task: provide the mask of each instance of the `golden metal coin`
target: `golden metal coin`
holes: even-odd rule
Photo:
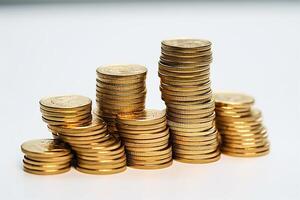
[[[146,77],[147,76],[141,76],[127,77],[121,78],[123,77],[115,78],[109,78],[105,77],[105,78],[100,76],[96,78],[96,82],[102,82],[108,84],[116,84],[121,85],[136,84],[141,85],[139,84],[145,83]]]
[[[268,154],[269,154],[270,150],[269,149],[264,151],[258,152],[251,152],[241,153],[226,151],[222,150],[222,153],[228,155],[228,156],[241,157],[255,157],[264,156]]]
[[[152,147],[132,147],[124,145],[126,146],[126,151],[141,152],[145,152],[158,151],[164,149],[169,146],[168,142],[160,146]]]
[[[96,175],[105,175],[114,174],[122,172],[126,170],[126,166],[120,168],[110,169],[96,169],[98,170],[92,169],[94,170],[78,167],[80,166],[76,166],[76,169],[81,172],[84,173]]]
[[[50,165],[63,165],[69,163],[70,165],[72,158],[73,157],[68,158],[70,159],[58,161],[53,160],[53,161],[48,159],[48,160],[41,161],[38,159],[33,159],[25,155],[23,159],[24,162],[29,164],[41,166]]]
[[[207,141],[217,138],[218,134],[218,131],[215,131],[215,132],[209,135],[205,136],[181,136],[174,134],[172,134],[172,138],[173,140],[188,141],[196,141],[194,142],[203,141]]]
[[[187,52],[177,51],[173,49],[171,51],[169,48],[169,50],[161,48],[161,54],[164,55],[172,56],[182,58],[193,58],[201,56],[210,55],[212,54],[211,49],[206,50],[202,51],[195,51],[191,53]]]
[[[215,126],[214,126],[210,129],[206,130],[193,132],[185,131],[180,131],[172,130],[171,128],[170,133],[173,135],[183,136],[190,137],[204,136],[208,136],[212,134],[217,131]]]
[[[132,164],[134,165],[129,164],[128,166],[133,167],[131,168],[142,169],[148,170],[147,169],[151,170],[156,169],[161,169],[166,168],[172,165],[173,161],[172,159],[171,161],[170,161],[166,163],[154,165],[142,165]]]
[[[59,164],[60,165],[54,164],[40,165],[36,165],[28,163],[24,160],[23,161],[23,166],[27,168],[27,169],[36,170],[41,170],[39,171],[45,170],[62,169],[66,168],[71,166],[71,163]]]
[[[204,164],[218,161],[220,158],[220,154],[215,157],[206,159],[187,159],[179,157],[176,157],[175,155],[174,159],[179,162],[191,164]]]
[[[131,134],[123,133],[120,131],[119,133],[121,137],[122,138],[135,139],[139,140],[140,139],[153,139],[160,138],[169,134],[169,129],[164,130],[166,131],[156,133],[148,134],[135,134],[137,135]]]
[[[239,93],[233,92],[219,92],[214,95],[215,96],[215,100],[216,104],[225,105],[243,106],[251,106],[253,103],[254,105],[254,98],[251,97],[247,95]]]
[[[120,131],[125,130],[124,132],[128,133],[130,130],[137,131],[141,131],[146,130],[144,131],[151,130],[152,130],[156,132],[156,129],[159,129],[164,127],[165,129],[167,125],[167,123],[168,122],[165,121],[155,124],[139,126],[137,125],[131,125],[118,123],[117,126]]]
[[[217,151],[205,154],[192,154],[194,155],[188,154],[181,154],[176,152],[175,155],[175,157],[179,158],[190,159],[194,160],[207,159],[213,158],[217,157],[220,153],[220,151],[219,150],[215,150]]]
[[[170,156],[168,157],[163,159],[149,160],[138,160],[131,158],[133,159],[128,159],[128,165],[157,165],[166,163],[171,161],[172,160],[172,156]]]
[[[82,109],[86,107],[89,107],[91,104],[92,103],[90,99],[86,97],[78,95],[69,95],[65,96],[62,96],[46,97],[40,100],[40,105],[47,109],[52,110],[50,109],[58,110],[62,109],[63,110],[67,110]]]
[[[68,161],[72,160],[73,156],[72,154],[68,154],[63,156],[47,157],[38,157],[30,155],[25,154],[24,158],[25,157],[28,158],[28,159],[40,162],[54,162],[52,163],[59,162],[70,162]]]
[[[183,149],[183,146],[187,146],[186,147],[189,148],[188,146],[198,146],[204,149],[205,147],[206,149],[209,148],[214,147],[219,145],[219,142],[217,138],[214,139],[206,141],[185,141],[177,140],[173,140],[173,146],[179,145],[179,146],[181,145]]]
[[[66,144],[60,141],[52,139],[39,139],[35,140],[30,140],[26,142],[25,142],[21,145],[21,149],[23,153],[29,156],[36,157],[54,157],[63,156],[67,155],[71,153],[70,149],[68,148]]]
[[[143,148],[156,147],[169,143],[169,139],[164,140],[159,142],[151,143],[143,143],[129,142],[125,140],[124,143],[126,148],[130,147],[131,148]]]
[[[29,169],[24,166],[23,169],[26,172],[31,174],[40,175],[52,175],[61,174],[69,171],[71,168],[69,167],[62,169],[45,170],[35,170]]]
[[[144,157],[151,156],[158,156],[167,154],[171,152],[172,151],[172,147],[170,146],[162,150],[157,151],[145,152],[134,152],[130,151],[126,152],[128,153],[128,156],[146,156]]]
[[[160,155],[152,156],[138,156],[134,155],[134,156],[129,155],[127,156],[128,160],[134,160],[132,159],[139,161],[151,161],[149,162],[163,159],[166,159],[172,157],[172,152],[170,151],[169,153]]]
[[[123,163],[107,164],[90,165],[81,163],[76,164],[78,165],[76,166],[83,168],[91,170],[98,170],[113,169],[120,168],[126,166],[126,161],[121,162]]]
[[[142,144],[151,144],[167,140],[170,138],[170,134],[169,134],[165,135],[165,136],[153,139],[136,139],[122,138],[125,143],[128,142]]]
[[[164,131],[166,128],[166,126],[161,127],[156,129],[144,130],[133,130],[121,129],[123,133],[132,134],[153,134]]]
[[[206,48],[211,46],[211,42],[207,40],[200,39],[184,38],[177,38],[179,39],[175,39],[163,40],[161,43],[162,47],[166,48],[167,49],[172,49],[179,50],[184,49],[201,50],[206,49]]]
[[[125,155],[126,157],[125,152],[121,152],[123,153],[112,155],[100,155],[102,154],[98,155],[99,154],[91,155],[83,155],[79,154],[78,153],[77,158],[78,162],[80,160],[95,162],[103,160],[108,160],[115,159],[117,160],[124,157]]]
[[[183,102],[196,101],[201,101],[203,102],[208,101],[210,100],[212,96],[212,92],[211,91],[203,95],[186,96],[186,97],[181,96],[169,95],[163,93],[162,96],[163,100],[170,101],[170,100],[173,101]]]
[[[136,125],[150,125],[164,122],[166,119],[166,111],[164,110],[147,109],[143,111],[138,113],[124,114],[119,114],[118,117],[118,122],[123,124]]]
[[[147,71],[146,67],[142,66],[143,65],[131,64],[123,64],[117,65],[104,65],[96,69],[98,75],[105,77],[111,78],[118,77],[116,78],[122,77],[141,76],[146,75]]]

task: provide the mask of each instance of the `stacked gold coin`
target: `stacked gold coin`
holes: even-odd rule
[[[127,113],[140,111],[144,110],[145,106],[146,88],[145,82],[147,70],[144,66],[132,64],[127,65],[107,65],[99,67],[96,71],[97,75],[96,94],[97,108],[94,113],[99,117],[104,119],[108,125],[109,131],[116,131],[116,127],[115,123],[116,115],[120,113]]]
[[[92,101],[88,98],[83,96],[75,95],[69,95],[65,96],[61,96],[47,97],[40,100],[40,108],[42,115],[43,121],[52,126],[64,126],[71,127],[78,126],[90,123],[92,119],[91,110]]]
[[[129,166],[140,169],[159,169],[167,167],[172,164],[172,151],[171,147],[169,143],[169,130],[167,127],[166,115],[165,111],[155,110],[151,109],[147,109],[142,112],[129,114],[119,114],[117,120],[117,127],[119,131],[120,136],[125,145],[127,156],[127,162]]]
[[[251,157],[260,156],[268,154],[270,146],[268,139],[267,132],[262,122],[262,115],[260,110],[253,108],[254,100],[253,98],[247,95],[239,93],[231,92],[220,92],[215,94],[216,105],[217,121],[217,126],[221,134],[221,151],[225,154],[233,156],[246,157]]]
[[[40,139],[38,140],[32,140],[24,142],[21,146],[21,150],[25,155],[23,161],[23,168],[26,172],[39,175],[49,175],[58,174],[66,172],[70,170],[72,157],[71,151],[66,144],[61,141],[53,139]]]
[[[211,44],[208,40],[188,39],[175,39],[173,40],[164,40],[161,44],[161,55],[159,63],[159,76],[161,80],[160,89],[162,93],[162,97],[167,107],[167,117],[173,143],[174,158],[179,161],[189,163],[206,163],[215,161],[220,158],[220,152],[218,148],[218,132],[215,126],[215,104],[212,97],[211,84],[209,77],[210,73],[210,64],[212,60]]]
[[[126,157],[124,147],[119,139],[107,134],[102,142],[93,143],[86,145],[77,145],[72,148],[76,151],[77,159],[76,169],[84,173],[101,175],[118,173],[126,170]]]

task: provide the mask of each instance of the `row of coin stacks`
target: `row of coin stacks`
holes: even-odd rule
[[[169,142],[169,130],[167,127],[166,115],[165,111],[151,109],[147,109],[142,112],[138,113],[126,114],[122,114],[118,115],[117,122],[117,127],[119,131],[120,136],[125,145],[127,157],[127,162],[128,166],[135,168],[142,169],[159,169],[167,167],[172,164],[172,149]]]
[[[116,125],[116,120],[117,114],[124,113],[129,113],[143,111],[145,108],[146,90],[146,86],[145,82],[146,78],[147,70],[144,66],[133,64],[128,65],[105,65],[100,67],[96,69],[97,74],[96,83],[96,97],[97,107],[94,112],[94,113],[98,118],[103,119],[108,124],[108,128],[110,132],[115,133],[117,132]]]
[[[124,147],[119,140],[108,133],[106,124],[102,121],[98,120],[92,120],[91,109],[92,103],[90,99],[86,97],[77,95],[70,95],[68,96],[60,96],[44,98],[40,101],[41,111],[43,116],[43,120],[48,123],[48,127],[56,139],[59,139],[69,144],[76,155],[76,169],[82,172],[92,174],[109,174],[116,173],[126,170],[126,159]]]
[[[218,131],[215,125],[215,104],[212,95],[210,78],[210,64],[212,60],[211,44],[208,40],[186,39],[175,39],[173,40],[164,40],[161,44],[161,54],[159,64],[159,76],[161,81],[160,88],[162,96],[167,108],[167,117],[172,139],[174,158],[179,161],[189,163],[207,163],[219,160],[220,156],[218,136]]]
[[[256,108],[253,108],[254,102],[254,98],[248,95],[232,92],[220,92],[215,94],[216,104],[217,122],[217,126],[221,134],[221,149],[222,153],[233,156],[244,157],[253,157],[265,155],[269,153],[270,145],[268,139],[267,131],[263,124],[262,114],[260,110]]]

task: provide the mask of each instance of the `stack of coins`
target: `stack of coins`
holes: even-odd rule
[[[162,93],[162,97],[167,107],[167,118],[172,138],[174,158],[179,161],[189,163],[206,163],[216,161],[220,158],[220,152],[218,148],[218,132],[215,126],[215,104],[212,97],[211,84],[209,77],[210,73],[210,64],[212,60],[211,44],[208,40],[188,39],[175,39],[173,40],[164,40],[161,44],[161,55],[159,63],[159,76],[161,80],[160,89]]]
[[[45,122],[49,125],[56,126],[66,126],[70,127],[82,125],[90,123],[92,119],[91,110],[92,101],[88,98],[83,96],[75,95],[69,95],[67,96],[57,96],[44,98],[40,100],[40,109],[42,114],[42,118],[44,122]]]
[[[48,124],[49,129],[55,138],[62,140],[70,145],[76,154],[76,169],[82,172],[92,174],[108,174],[117,173],[126,170],[126,157],[124,148],[117,139],[113,137],[108,133],[106,124],[99,119],[91,121],[91,102],[89,98],[75,95],[71,96],[64,96],[45,98],[40,101],[43,118]],[[49,114],[45,115],[44,107],[49,108],[50,106],[53,112],[50,118]],[[56,119],[55,123],[52,122],[54,117]],[[80,116],[82,115],[87,116],[87,118]],[[56,120],[60,117],[63,120]],[[51,119],[51,123],[48,123]]]
[[[96,143],[92,143],[88,145],[77,145],[72,149],[76,151],[77,159],[76,169],[84,173],[101,175],[112,174],[122,172],[126,170],[126,157],[124,147],[119,139],[107,134],[104,141]]]
[[[261,111],[252,107],[254,103],[254,99],[247,95],[239,93],[231,92],[221,92],[215,94],[216,105],[217,121],[217,126],[221,134],[221,151],[225,154],[233,156],[244,157],[251,157],[260,156],[268,154],[270,146],[268,139],[267,133],[266,129],[262,123],[262,116]]]
[[[25,155],[23,161],[23,168],[26,172],[39,175],[49,175],[58,174],[66,172],[70,170],[72,157],[71,151],[66,144],[58,140],[52,139],[40,139],[38,140],[32,140],[25,142],[21,145],[21,150]]]
[[[99,67],[96,71],[97,72],[96,97],[97,107],[94,113],[97,116],[104,119],[108,125],[108,129],[112,132],[117,131],[115,121],[117,114],[122,113],[127,113],[140,111],[144,110],[145,106],[146,88],[145,82],[147,71],[146,67],[139,65],[132,64],[128,65],[107,65]]]
[[[130,114],[119,114],[117,120],[117,125],[119,132],[121,138],[125,145],[127,157],[127,161],[128,165],[134,168],[143,169],[159,169],[167,167],[172,164],[172,149],[169,143],[169,130],[167,127],[166,115],[165,111],[155,110],[149,109],[142,112]]]

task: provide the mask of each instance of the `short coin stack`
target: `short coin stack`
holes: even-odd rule
[[[78,145],[72,148],[72,149],[76,151],[77,158],[77,162],[76,169],[84,173],[101,175],[118,173],[126,170],[126,157],[124,147],[119,139],[108,134],[102,142],[94,143],[87,145]],[[105,129],[106,131],[106,126]]]
[[[94,113],[97,116],[104,119],[108,125],[109,131],[113,132],[117,131],[115,124],[116,115],[120,113],[127,113],[140,111],[144,110],[145,106],[146,88],[145,82],[147,71],[146,67],[139,65],[132,64],[128,65],[107,65],[99,67],[96,71],[97,73],[96,96],[97,108]]]
[[[215,126],[215,104],[212,96],[211,85],[209,77],[210,73],[210,64],[212,60],[211,44],[208,40],[188,39],[176,39],[172,40],[164,40],[161,44],[161,55],[159,63],[159,76],[161,80],[160,89],[162,93],[162,97],[167,107],[167,118],[171,133],[173,145],[174,158],[179,161],[189,163],[206,163],[216,161],[220,158],[220,152],[218,148],[218,132]]]
[[[171,147],[169,143],[169,130],[167,127],[166,115],[165,111],[147,109],[142,112],[138,113],[128,114],[118,114],[117,125],[122,140],[125,144],[127,156],[127,161],[128,165],[134,168],[143,169],[159,169],[167,167],[172,164],[172,151]]]
[[[68,143],[76,153],[76,169],[82,172],[92,174],[108,174],[117,173],[126,170],[126,160],[124,146],[121,145],[119,140],[113,137],[108,133],[106,124],[99,119],[91,121],[91,101],[86,97],[75,95],[71,95],[69,96],[62,96],[45,98],[40,101],[41,106],[46,107],[51,107],[51,109],[56,111],[51,117],[59,114],[63,120],[60,124],[54,123],[49,123],[48,126],[49,129],[55,137]],[[85,120],[81,121],[80,119],[84,119],[77,113],[84,113],[90,121]],[[47,118],[47,122],[49,122],[48,115],[46,117],[41,107],[43,118]],[[69,122],[76,122],[75,124],[71,123]],[[68,114],[72,112],[72,115]]]
[[[21,146],[21,150],[25,155],[23,161],[23,168],[26,172],[39,175],[49,175],[58,174],[66,172],[70,170],[72,157],[71,151],[66,144],[61,141],[53,139],[40,139],[38,140],[32,140],[24,142]]]
[[[247,95],[239,93],[231,92],[220,92],[215,94],[216,105],[217,121],[217,126],[221,134],[221,151],[226,154],[233,156],[244,157],[251,157],[260,156],[268,154],[270,146],[268,139],[266,128],[262,125],[262,117],[261,113],[258,109],[252,108],[254,103],[254,99]]]
[[[40,100],[40,109],[42,114],[42,118],[44,122],[45,122],[49,125],[56,126],[66,126],[70,127],[82,125],[90,123],[92,119],[91,110],[92,101],[88,98],[83,96],[77,95],[66,95],[68,96],[63,96],[47,97]]]

